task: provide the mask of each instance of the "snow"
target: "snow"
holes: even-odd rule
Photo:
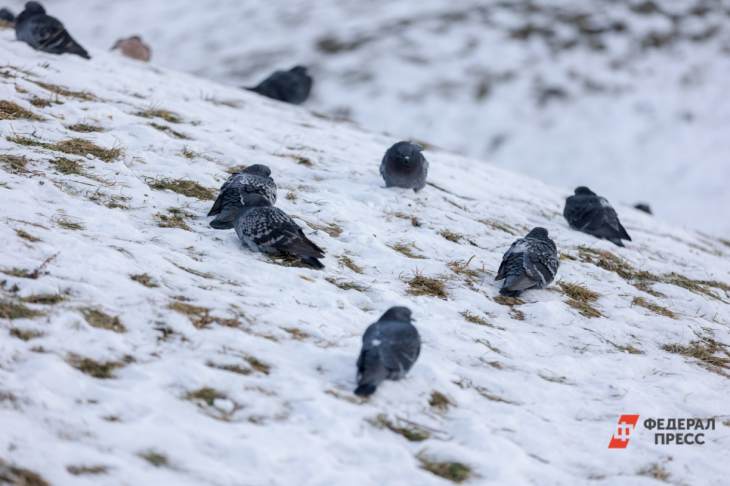
[[[43,117],[44,121],[2,120],[0,154],[28,157],[26,172],[14,173],[0,162],[0,262],[3,303],[44,294],[62,294],[64,301],[51,305],[25,303],[43,316],[0,320],[0,460],[40,473],[50,484],[288,485],[293,484],[448,484],[420,467],[418,457],[465,463],[473,470],[469,484],[655,484],[651,467],[667,473],[672,483],[720,485],[726,482],[728,370],[661,349],[667,344],[687,345],[701,337],[729,343],[730,293],[718,287],[704,287],[712,296],[663,281],[652,285],[661,298],[640,290],[618,275],[583,260],[586,251],[608,251],[641,270],[660,275],[675,273],[695,280],[730,282],[730,247],[718,239],[672,225],[635,210],[607,193],[633,240],[624,249],[569,229],[560,212],[571,185],[554,186],[437,148],[426,149],[432,184],[420,192],[385,188],[377,169],[383,153],[398,137],[369,131],[211,81],[132,61],[90,46],[93,61],[35,52],[0,30],[0,95]],[[241,247],[233,231],[212,230],[205,215],[213,202],[150,187],[156,178],[189,179],[214,190],[228,177],[227,168],[254,163],[268,164],[280,190],[277,206],[294,216],[309,237],[326,251],[324,271],[282,266]],[[557,281],[579,283],[600,295],[594,305],[604,317],[587,318],[569,305],[558,284],[526,293],[514,309],[497,301],[499,284],[492,282],[502,256],[514,240],[537,225],[547,228],[563,256]],[[404,381],[384,383],[368,402],[354,397],[355,365],[363,331],[393,304],[411,307],[423,342],[422,354]],[[717,425],[704,446],[658,446],[647,431],[638,429],[627,450],[606,449],[620,413],[639,413],[643,417],[717,417]],[[14,143],[12,135],[53,143],[76,136],[124,153],[110,162]],[[429,439],[417,443],[371,423],[379,415],[411,421],[431,431]],[[447,298],[409,295],[407,281],[416,274],[445,280]],[[125,333],[90,326],[82,311],[92,307],[119,318]],[[79,358],[118,362],[109,379],[96,378],[75,368]],[[180,209],[190,230],[160,227],[157,215]],[[50,93],[34,80],[94,94],[94,101]],[[86,175],[60,173],[50,162],[60,156],[81,162]],[[138,115],[151,107],[179,114],[180,124]],[[633,303],[637,296],[672,310],[675,320]],[[454,404],[442,412],[428,405],[433,390],[445,394]],[[77,133],[67,128],[80,122],[105,128],[101,133]],[[459,260],[477,272],[473,279],[448,267]],[[73,475],[74,466],[104,466],[101,473]],[[158,286],[146,287],[129,276],[147,273]],[[413,259],[391,248],[397,243],[412,244]],[[38,278],[24,278],[9,269],[38,269]],[[337,261],[344,255],[363,269],[359,274]],[[469,323],[460,313],[479,315],[488,325]],[[53,101],[44,108],[29,104],[33,96]],[[207,309],[185,316],[180,303]],[[42,334],[26,341],[15,336],[30,329]],[[185,140],[151,126],[152,122],[181,133]],[[462,235],[454,242],[439,234],[446,230]],[[721,365],[727,343],[714,352]],[[19,229],[40,240],[22,238]]]
[[[649,202],[658,217],[725,238],[730,237],[730,219],[717,217],[717,208],[729,207],[730,141],[726,134],[730,110],[725,94],[730,48],[726,3],[695,0],[664,2],[562,0],[545,2],[463,0],[457,4],[443,0],[413,2],[320,0],[269,2],[234,0],[121,1],[87,0],[81,16],[77,0],[48,0],[48,9],[61,17],[84,45],[106,50],[121,36],[139,33],[153,46],[154,63],[199,75],[234,86],[253,85],[276,69],[309,64],[316,80],[311,109],[350,118],[370,130],[390,132],[400,139],[411,137],[561,186],[587,185],[610,200],[630,204]],[[11,0],[9,5],[19,10],[22,0]],[[658,5],[658,11],[638,7]]]

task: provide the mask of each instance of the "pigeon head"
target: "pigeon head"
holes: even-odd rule
[[[270,177],[271,171],[268,166],[261,164],[255,164],[245,168],[242,172],[248,174],[250,174],[265,177]]]
[[[390,154],[396,158],[400,162],[408,166],[416,163],[420,160],[421,156],[422,147],[413,143],[405,141],[401,141],[393,145],[389,150]]]
[[[272,206],[269,200],[263,196],[257,193],[241,193],[241,202],[245,209],[256,207],[263,207]]]
[[[294,73],[299,74],[307,75],[307,68],[304,66],[298,65],[290,69],[290,72]]]
[[[410,323],[412,319],[412,314],[410,309],[406,307],[400,306],[394,306],[389,309],[381,316],[380,320],[390,320],[402,322],[406,322]]]
[[[44,8],[39,2],[32,1],[25,3],[25,13],[30,14],[45,14],[46,12]]]
[[[535,227],[528,233],[526,237],[531,238],[543,240],[547,240],[549,239],[548,232],[549,231],[544,228],[540,227]]]
[[[15,17],[13,13],[9,10],[8,9],[3,7],[4,8],[0,8],[0,21],[11,23],[15,21]]]
[[[579,186],[574,190],[575,195],[597,195],[587,187],[585,186]]]

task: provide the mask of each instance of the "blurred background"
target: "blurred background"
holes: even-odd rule
[[[46,0],[47,12],[62,19],[80,43],[89,48],[107,49],[120,37],[139,33],[152,48],[152,62],[236,86],[252,86],[276,69],[306,64],[315,79],[313,96],[304,106],[315,111],[354,122],[368,130],[392,133],[394,139],[410,138],[530,175],[571,192],[576,185],[587,185],[617,205],[648,202],[657,217],[730,239],[730,102],[726,93],[730,71],[730,0],[573,0],[525,1],[428,0],[410,1],[378,0],[114,0]],[[6,1],[17,13],[24,1]]]

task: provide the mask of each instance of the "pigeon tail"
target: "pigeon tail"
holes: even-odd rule
[[[608,240],[616,245],[620,247],[625,247],[625,246],[621,240],[622,239],[616,238],[609,238]]]
[[[354,391],[355,395],[366,397],[372,395],[376,390],[376,386],[371,384],[360,384]]]
[[[300,257],[301,262],[315,269],[319,270],[324,268],[324,266],[317,258],[311,257]]]
[[[221,229],[221,230],[234,228],[234,223],[239,213],[241,208],[229,206],[219,213],[216,218],[209,223],[210,226],[215,229]]]

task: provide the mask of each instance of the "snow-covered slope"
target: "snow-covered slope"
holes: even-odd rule
[[[2,120],[0,146],[0,478],[43,479],[51,484],[289,485],[294,484],[447,484],[423,467],[444,468],[455,478],[470,470],[469,484],[718,484],[727,481],[728,422],[729,243],[672,227],[621,204],[615,206],[634,240],[624,249],[570,230],[560,214],[569,187],[557,188],[437,149],[427,150],[432,185],[420,193],[384,189],[378,173],[379,158],[394,139],[201,79],[126,60],[92,48],[93,61],[37,53],[0,30]],[[310,237],[327,251],[323,272],[287,266],[241,248],[233,232],[214,231],[206,225],[211,195],[235,165],[268,164],[279,186],[280,207],[295,216]],[[412,307],[424,344],[419,360],[405,381],[384,384],[368,402],[353,397],[355,362],[363,329],[394,303]],[[547,227],[563,255],[557,283],[512,302],[500,299],[493,278],[504,250],[536,224]],[[705,446],[655,446],[648,431],[637,431],[626,451],[606,449],[620,413],[639,413],[643,417],[717,417],[717,430],[708,432]]]
[[[48,0],[49,9],[61,17],[85,44],[106,50],[118,37],[140,32],[153,46],[155,63],[238,86],[255,83],[275,69],[301,63],[312,66],[317,84],[310,106],[319,111],[349,117],[371,130],[392,132],[399,138],[413,137],[563,186],[589,185],[610,198],[627,204],[648,201],[658,216],[726,238],[730,237],[730,218],[717,218],[716,208],[730,207],[730,169],[729,104],[725,95],[730,59],[727,2],[698,0],[664,2],[636,0],[465,1],[432,0],[410,1],[308,0],[263,3],[258,0],[175,0],[84,1],[82,10],[77,0]],[[23,0],[9,2],[16,8]]]

